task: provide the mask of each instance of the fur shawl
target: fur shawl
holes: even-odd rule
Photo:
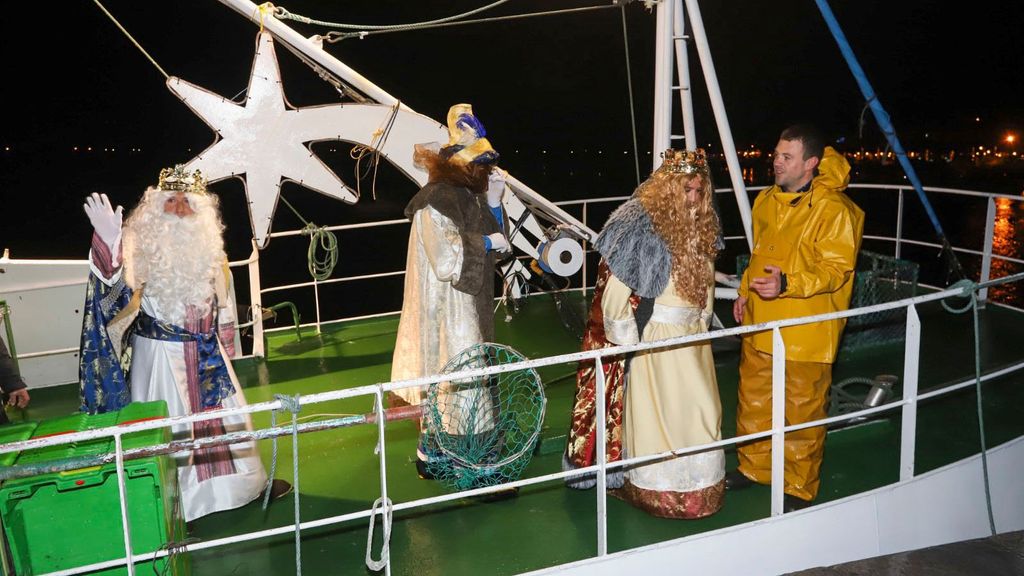
[[[633,198],[623,204],[612,213],[594,245],[606,262],[611,272],[641,297],[652,298],[659,296],[667,287],[672,269],[671,256],[666,244],[656,233],[650,217],[638,199]]]

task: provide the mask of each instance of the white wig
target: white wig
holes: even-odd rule
[[[176,192],[150,187],[145,192],[141,201],[132,211],[125,222],[124,246],[126,282],[134,289],[145,288],[144,293],[155,305],[160,319],[184,327],[188,308],[193,306],[197,318],[202,318],[211,312],[215,289],[214,280],[221,277],[221,268],[226,262],[223,238],[224,227],[219,213],[218,198],[212,194],[185,193],[185,197],[195,214],[183,217],[164,212],[164,205]]]

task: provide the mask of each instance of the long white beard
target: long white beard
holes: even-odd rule
[[[194,307],[197,319],[205,317],[212,309],[215,292],[214,281],[225,259],[219,225],[200,215],[181,217],[161,212],[126,229],[125,242],[126,266],[130,269],[129,281],[133,288],[144,287],[144,294],[155,306],[161,320],[184,327],[189,306]]]

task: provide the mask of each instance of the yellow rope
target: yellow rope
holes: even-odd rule
[[[257,12],[259,16],[260,24],[260,32],[264,32],[264,24],[265,18],[268,14],[272,15],[275,10],[275,6],[270,2],[265,2],[257,7]]]

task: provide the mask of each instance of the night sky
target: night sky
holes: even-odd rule
[[[5,55],[4,120],[0,126],[0,187],[5,197],[33,198],[38,208],[18,222],[5,210],[0,245],[17,247],[16,256],[72,256],[24,239],[25,225],[41,228],[54,213],[74,214],[73,236],[88,232],[77,213],[84,194],[100,188],[128,205],[162,167],[187,160],[212,142],[210,130],[167,90],[162,77],[91,0],[77,0],[50,6],[21,1],[5,6],[3,49]],[[522,158],[530,151],[602,148],[632,171],[632,146],[620,10],[610,9],[581,14],[350,39],[328,47],[329,51],[419,112],[441,120],[451,103],[471,102],[510,168],[549,197],[559,198],[559,191],[544,189],[544,174]],[[959,5],[955,12],[928,1],[857,0],[831,2],[834,11],[906,146],[995,145],[1010,130],[1024,137],[1024,80],[1020,71],[1024,9],[1019,2],[983,0]],[[701,2],[703,15],[736,145],[772,146],[781,128],[794,121],[813,121],[848,148],[885,146],[870,116],[862,138],[857,129],[864,101],[812,0]],[[168,72],[230,98],[246,88],[257,27],[216,1],[149,2],[104,0],[105,5]],[[345,2],[288,2],[289,11],[325,20],[377,24],[405,23],[442,17],[484,5],[486,1],[412,2],[405,0],[349,0]],[[655,17],[635,2],[626,8],[642,165],[649,170]],[[338,102],[335,91],[279,46],[285,93],[294,106]],[[695,50],[690,50],[699,144],[720,151]],[[512,1],[477,17],[600,4],[596,1]],[[326,30],[291,23],[306,36]],[[93,146],[92,156],[71,150]],[[626,188],[591,195],[625,194]],[[338,171],[351,184],[350,172]]]

